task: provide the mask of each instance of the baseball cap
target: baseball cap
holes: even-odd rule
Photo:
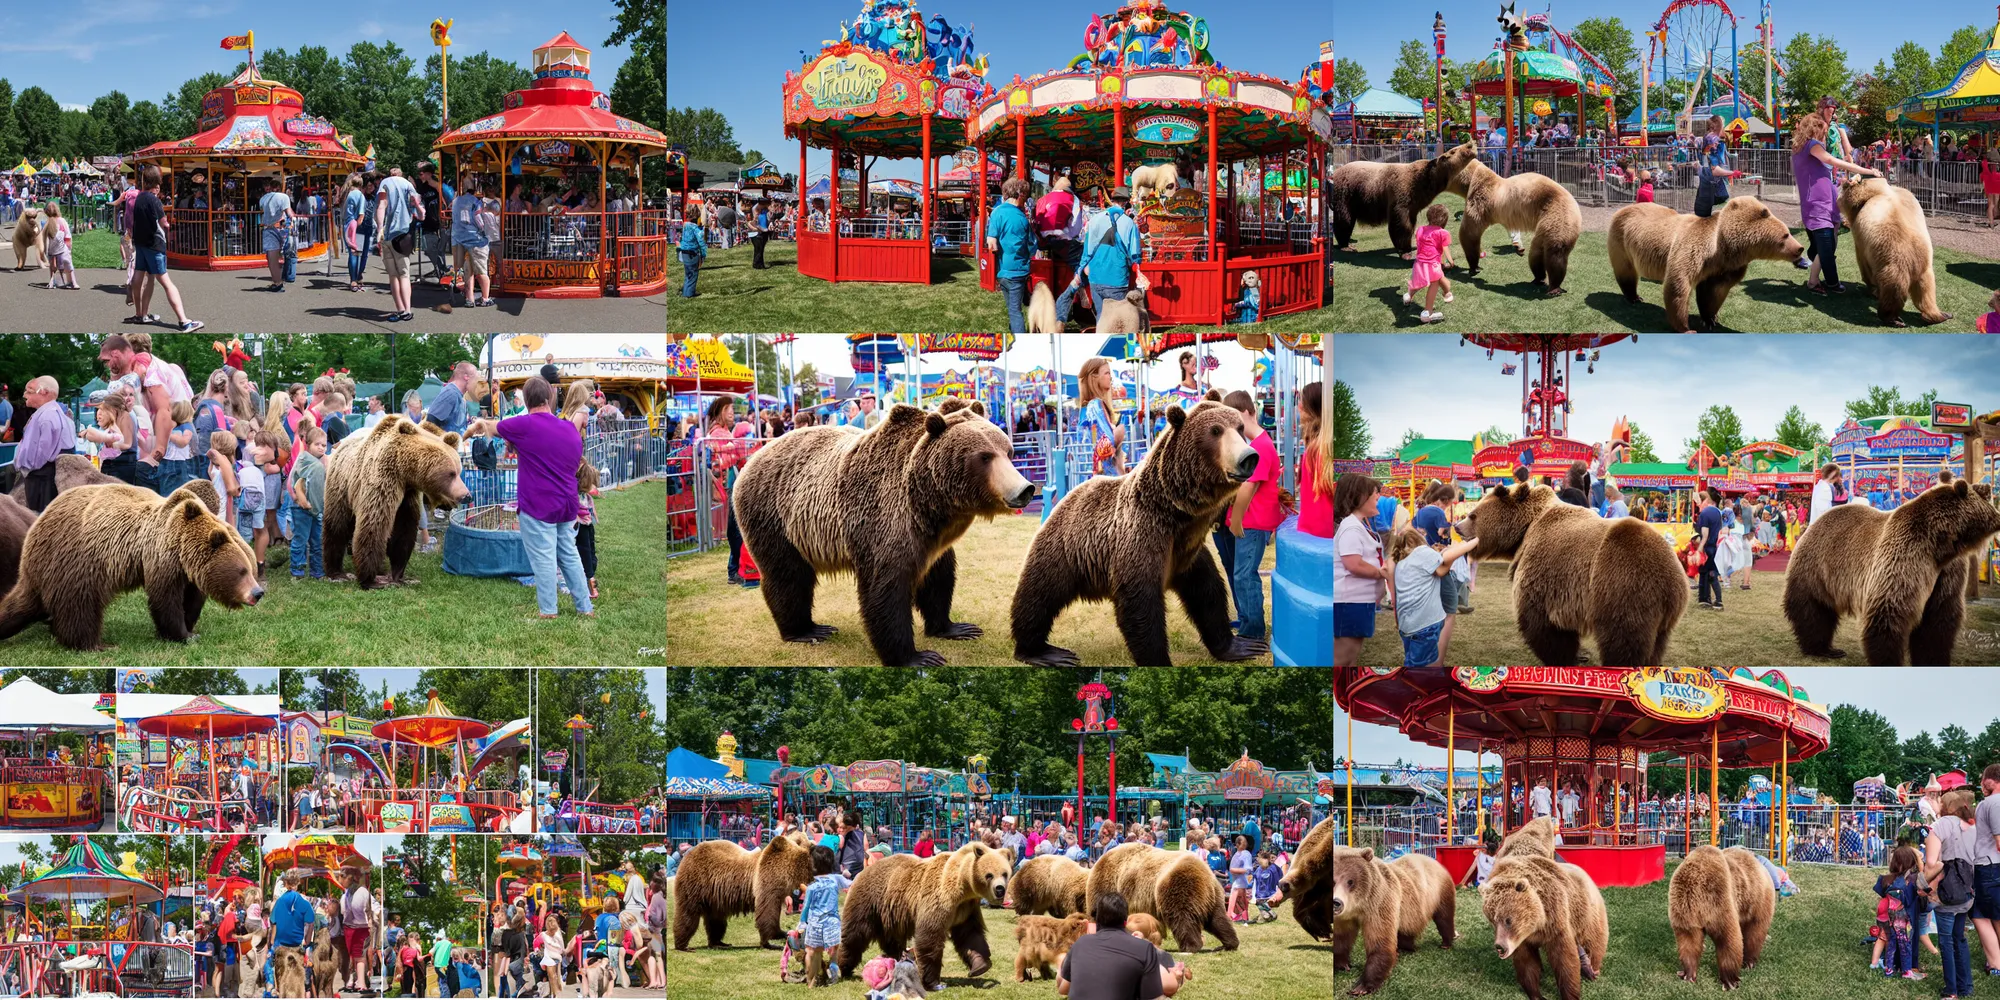
[[[1113,188],[1110,195],[1111,199],[1124,199],[1129,200],[1131,196],[1130,188],[1124,185],[1120,185]]]

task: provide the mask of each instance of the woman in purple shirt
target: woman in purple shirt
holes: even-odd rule
[[[1845,290],[1837,275],[1836,252],[1840,213],[1837,205],[1838,189],[1831,174],[1834,169],[1846,170],[1866,177],[1880,177],[1880,172],[1837,157],[1827,150],[1828,120],[1820,112],[1803,116],[1795,123],[1792,165],[1798,188],[1802,223],[1808,234],[1808,256],[1811,262],[1805,287],[1817,294],[1838,294]],[[1819,279],[1823,269],[1826,281]]]
[[[539,376],[530,377],[521,390],[528,412],[494,422],[488,418],[473,422],[468,432],[473,436],[495,433],[509,443],[518,455],[518,518],[524,546],[533,572],[539,614],[544,620],[558,617],[558,575],[569,590],[579,615],[594,616],[589,587],[575,543],[580,494],[577,473],[584,452],[579,425],[555,415],[552,409],[556,396],[554,388]]]

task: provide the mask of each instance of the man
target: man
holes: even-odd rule
[[[313,905],[298,889],[302,874],[296,869],[288,869],[279,876],[283,891],[270,908],[269,918],[272,930],[271,966],[275,968],[278,958],[288,950],[303,962],[306,957],[303,950],[309,928],[313,925],[315,918]]]
[[[764,254],[770,233],[771,215],[769,199],[759,199],[756,205],[756,210],[752,220],[755,232],[752,238],[753,250],[753,269],[766,269]]]
[[[1029,189],[1028,181],[1019,177],[1011,177],[1004,182],[1001,189],[1003,201],[990,215],[984,236],[987,249],[995,254],[995,273],[997,284],[1005,299],[1011,333],[1027,333],[1023,309],[1026,298],[1031,259],[1035,252],[1033,228],[1023,208]]]
[[[446,217],[449,205],[455,200],[455,194],[450,184],[440,184],[435,164],[425,161],[418,169],[418,180],[415,186],[424,210],[420,225],[425,252],[441,285],[449,278],[449,268],[446,261],[445,231],[442,224]]]
[[[480,195],[481,185],[478,175],[470,174],[464,178],[462,190],[450,203],[451,228],[450,233],[455,267],[462,280],[463,304],[467,307],[491,306],[489,267],[490,241],[479,219],[485,204]]]
[[[1552,795],[1545,778],[1538,778],[1535,787],[1529,797],[1532,817],[1537,818],[1549,816],[1553,813]]]
[[[10,398],[9,385],[0,382],[0,429],[4,429],[10,424],[14,411]]]
[[[859,399],[858,404],[859,408],[854,420],[854,425],[870,430],[882,421],[882,414],[877,408],[877,399],[873,391],[866,391]]]
[[[738,214],[734,198],[724,197],[718,205],[715,214],[715,224],[721,232],[721,249],[726,250],[734,247],[735,230],[738,220]]]
[[[289,195],[284,192],[283,176],[273,176],[264,181],[265,192],[260,199],[262,246],[271,279],[270,292],[286,292],[284,266],[293,220],[299,217],[294,209]]]
[[[39,514],[57,495],[56,472],[58,455],[75,450],[75,424],[65,407],[56,401],[59,391],[57,380],[49,376],[39,376],[29,382],[24,391],[24,406],[31,412],[15,455],[15,465],[25,476],[27,507]]]
[[[159,167],[149,164],[140,171],[140,193],[134,201],[132,238],[134,257],[133,279],[127,291],[135,314],[122,322],[138,325],[159,324],[159,318],[147,311],[155,288],[164,287],[168,303],[183,334],[199,331],[205,324],[187,317],[177,288],[167,273],[165,250],[168,219],[165,207],[158,196],[161,179]]]
[[[1001,840],[1002,846],[1008,849],[1017,867],[1027,859],[1026,838],[1017,828],[1016,818],[1012,815],[1002,816],[1002,831]]]
[[[397,166],[379,183],[375,211],[375,231],[379,234],[381,254],[389,281],[394,309],[384,322],[406,322],[412,320],[409,263],[415,251],[416,233],[412,230],[424,218],[426,210],[415,187],[403,176],[401,167]]]
[[[1124,297],[1132,286],[1144,290],[1151,286],[1137,265],[1143,252],[1137,226],[1129,214],[1131,203],[1130,189],[1122,185],[1112,189],[1110,209],[1090,219],[1082,234],[1082,266],[1057,300],[1057,319],[1067,323],[1073,297],[1088,279],[1094,309],[1100,316],[1104,301]]]
[[[1559,798],[1559,807],[1563,826],[1567,828],[1575,825],[1580,805],[1580,798],[1573,783],[1565,783],[1563,790]]]
[[[383,399],[379,396],[368,398],[368,410],[363,422],[364,429],[371,429],[379,423],[386,415],[386,409]]]
[[[426,409],[424,415],[427,421],[437,424],[445,432],[463,432],[470,420],[471,405],[467,402],[466,395],[476,375],[476,368],[469,362],[458,362],[453,366],[451,378]]]
[[[1071,191],[1072,181],[1067,174],[1056,179],[1053,190],[1036,202],[1034,215],[1041,250],[1052,260],[1059,262],[1061,267],[1073,273],[1080,265],[1082,253],[1080,238],[1084,223],[1080,203]]]
[[[1724,520],[1719,507],[1720,493],[1712,487],[1700,496],[1701,507],[1695,525],[1696,536],[1701,539],[1703,558],[1698,575],[1698,602],[1701,607],[1717,611],[1722,610],[1722,591],[1715,559]]]
[[[1982,798],[1975,810],[1975,841],[1973,846],[1974,888],[1973,923],[1982,946],[1989,975],[2000,975],[2000,762],[1986,765],[1980,776]]]
[[[1062,960],[1056,994],[1076,1000],[1151,1000],[1176,994],[1185,967],[1176,965],[1155,946],[1125,930],[1129,904],[1121,894],[1110,892],[1098,896],[1095,910],[1096,920]]]
[[[173,426],[171,411],[173,402],[186,401],[192,403],[194,396],[185,374],[178,365],[156,356],[142,375],[135,369],[133,348],[125,336],[113,334],[103,339],[99,357],[112,375],[114,384],[123,383],[131,389],[134,402],[132,414],[137,441],[139,468],[138,485],[166,494],[179,486],[179,481],[169,485],[161,473],[161,466]]]

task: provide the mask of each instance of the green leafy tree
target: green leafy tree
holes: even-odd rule
[[[84,693],[104,693],[114,690],[114,681],[110,669],[32,668],[7,670],[0,678],[0,686],[23,677],[30,679],[53,692],[61,694]]]
[[[124,144],[131,131],[131,108],[129,98],[120,91],[114,90],[99,97],[92,102],[86,117],[103,130],[103,142],[109,148],[102,151],[92,150],[89,155],[107,155],[132,148]]]
[[[1872,75],[1881,80],[1897,101],[1931,89],[1935,62],[1930,52],[1913,42],[1905,41],[1894,49],[1887,63],[1878,61]]]
[[[733,134],[733,128],[722,113],[712,108],[689,108],[667,108],[662,131],[670,145],[679,145],[685,148],[690,158],[731,163],[742,163],[742,154]]]
[[[1637,423],[1628,421],[1628,427],[1631,437],[1630,462],[1644,462],[1656,463],[1661,461],[1656,452],[1653,440],[1646,432],[1642,431]]]
[[[38,157],[48,157],[56,154],[58,141],[61,137],[62,109],[50,94],[38,86],[30,86],[14,101],[13,114],[15,124],[28,155]]]
[[[1811,111],[1821,97],[1830,96],[1843,100],[1847,99],[1852,73],[1848,67],[1846,52],[1832,36],[1812,36],[1802,33],[1792,37],[1781,52],[1780,60],[1788,69],[1782,92],[1787,120]]]
[[[800,410],[819,403],[818,374],[813,363],[807,362],[799,368],[794,377],[796,404]]]
[[[1577,44],[1598,58],[1617,78],[1617,87],[1613,96],[1615,114],[1621,119],[1637,108],[1640,79],[1639,61],[1640,55],[1635,45],[1633,32],[1617,17],[1604,18],[1590,18],[1576,23],[1569,35]],[[1585,101],[1586,116],[1592,124],[1603,125],[1602,102]]]
[[[1889,109],[1902,101],[1894,87],[1878,76],[1884,65],[1878,61],[1875,73],[1861,74],[1854,82],[1852,99],[1854,114],[1850,129],[1850,139],[1856,147],[1864,146],[1884,137],[1889,131],[1885,120]]]
[[[1345,381],[1335,380],[1333,396],[1333,420],[1334,438],[1333,457],[1340,459],[1360,459],[1366,457],[1372,441],[1372,434],[1352,389]]]
[[[1972,755],[1973,740],[1971,734],[1961,726],[1953,724],[1940,729],[1937,738],[1937,744],[1944,770],[1957,769],[1976,772]]]
[[[1939,89],[1950,83],[1961,67],[1978,56],[1984,51],[1991,38],[1991,29],[1972,25],[1967,25],[1958,29],[1941,45],[1938,57],[1932,61],[1932,70],[1925,90]]]
[[[1341,102],[1350,101],[1370,87],[1367,71],[1355,60],[1341,57],[1336,59],[1335,68],[1334,92],[1337,100]]]
[[[1922,776],[1940,773],[1949,769],[1946,756],[1928,732],[1921,732],[1902,741],[1900,748],[1904,773],[1917,776],[1916,780],[1922,781]]]
[[[1403,434],[1397,450],[1399,454],[1413,442],[1426,436],[1423,431],[1415,428],[1406,429]]]
[[[1422,102],[1435,100],[1437,88],[1437,71],[1433,46],[1417,40],[1406,40],[1400,44],[1396,65],[1389,78],[1387,88],[1393,92]]]
[[[293,707],[322,712],[349,712],[368,702],[368,694],[360,679],[358,672],[351,668],[323,668],[288,672],[300,674],[303,686]]]
[[[503,110],[506,95],[513,91],[525,89],[533,84],[532,74],[525,68],[511,61],[481,52],[473,55],[453,57],[450,68],[450,112],[452,127],[459,127]],[[424,110],[428,121],[437,122],[443,110],[441,103],[440,59],[433,54],[425,64]]]
[[[5,161],[0,169],[10,169],[24,155],[25,151],[14,114],[15,94],[12,84],[6,78],[0,78],[0,161]]]
[[[1893,415],[1929,415],[1938,395],[1935,389],[1928,390],[1916,397],[1907,397],[1900,395],[1898,386],[1883,387],[1870,385],[1865,396],[1845,402],[1845,412],[1848,417],[1856,420]]]
[[[646,691],[643,671],[575,669],[537,672],[536,744],[542,749],[573,749],[574,733],[565,724],[578,715],[593,728],[586,731],[582,775],[577,776],[574,756],[564,781],[580,778],[583,792],[593,802],[628,803],[661,783],[667,750],[664,721],[656,717]]]
[[[1807,450],[1822,440],[1824,435],[1820,424],[1808,421],[1801,407],[1793,405],[1786,412],[1777,425],[1774,440],[1794,449]]]
[[[168,138],[163,112],[158,104],[149,100],[142,100],[133,104],[127,122],[127,131],[120,141],[120,153],[131,152]]]
[[[1843,704],[1834,707],[1830,714],[1831,745],[1828,750],[1792,766],[1792,772],[1800,783],[1839,794],[1850,788],[1857,779],[1878,774],[1888,775],[1891,785],[1905,772],[1900,742],[1895,728],[1879,713]]]
[[[1706,443],[1709,449],[1719,459],[1737,450],[1745,443],[1742,433],[1741,422],[1731,406],[1718,404],[1710,406],[1697,421],[1697,437],[1685,440],[1684,447],[1687,457],[1692,457],[1700,444]]]
[[[259,76],[279,81],[299,91],[307,113],[329,119],[343,129],[349,128],[348,121],[356,104],[366,103],[370,95],[349,88],[345,69],[340,59],[323,46],[309,45],[292,52],[280,48],[259,52]],[[245,64],[239,63],[236,71],[241,71]]]
[[[152,693],[191,696],[206,694],[216,696],[246,695],[250,693],[248,685],[237,671],[206,668],[168,667],[151,672],[145,689]]]
[[[414,72],[417,65],[413,57],[393,42],[382,43],[358,42],[349,49],[343,67],[347,86],[356,94],[367,97],[349,110],[341,126],[353,130],[358,149],[372,143],[377,149],[377,162],[385,169],[396,164],[413,174],[416,164],[430,155],[430,140],[437,135],[435,118],[427,114],[422,104],[425,80]]]
[[[1514,433],[1504,430],[1498,424],[1493,424],[1480,433],[1480,437],[1487,446],[1510,443],[1517,438]]]
[[[2000,762],[2000,718],[1996,718],[1985,727],[1978,736],[1972,740],[1968,753],[1969,764],[1972,768],[1982,771],[1986,766]]]

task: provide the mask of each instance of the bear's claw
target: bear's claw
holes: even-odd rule
[[[929,650],[918,650],[911,661],[902,665],[913,667],[938,667],[946,665],[946,658],[940,653]]]
[[[784,636],[784,641],[810,644],[822,642],[830,638],[839,630],[832,626],[813,623],[806,632],[793,636]]]
[[[936,631],[926,630],[926,635],[931,637],[952,640],[968,640],[984,636],[984,629],[973,623],[950,622],[943,629]]]
[[[1062,647],[1048,646],[1042,653],[1031,657],[1016,656],[1019,661],[1030,665],[1046,667],[1072,667],[1080,665],[1079,657],[1072,651]]]
[[[1251,659],[1269,652],[1268,640],[1251,639],[1240,636],[1234,636],[1230,645],[1224,652],[1217,655],[1217,659],[1233,662]]]

